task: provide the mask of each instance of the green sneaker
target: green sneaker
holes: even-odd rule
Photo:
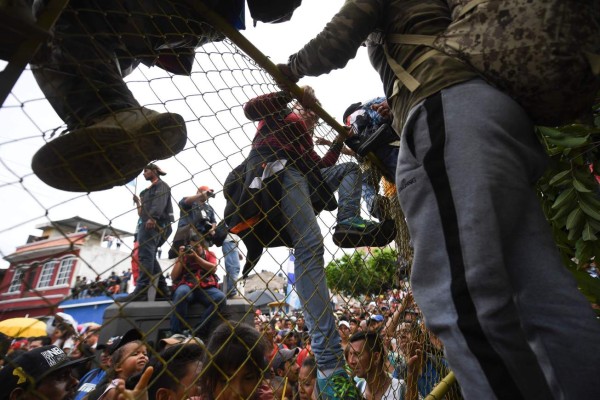
[[[335,229],[343,229],[347,231],[351,231],[351,230],[359,232],[364,232],[376,228],[378,224],[372,221],[367,221],[360,217],[354,217],[348,218],[343,220],[338,223]]]
[[[321,400],[357,400],[362,398],[358,390],[354,381],[349,376],[346,371],[342,369],[334,372],[333,374],[325,378],[317,378],[317,382],[318,394],[317,398]]]
[[[391,220],[387,220],[380,223],[375,223],[371,221],[366,221],[359,217],[342,220],[335,228],[333,236],[333,240],[336,245],[341,248],[374,247],[382,247],[390,243],[396,236],[396,232],[395,221]]]

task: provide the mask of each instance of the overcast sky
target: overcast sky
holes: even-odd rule
[[[133,209],[132,194],[140,192],[148,184],[140,177],[135,186],[125,186],[91,194],[63,192],[47,186],[32,174],[30,164],[33,154],[45,143],[42,133],[61,126],[62,122],[47,103],[29,72],[25,72],[0,111],[0,194],[3,205],[0,209],[0,255],[5,256],[13,252],[17,246],[24,244],[29,234],[40,234],[34,226],[44,222],[77,216],[113,225],[117,228],[133,232],[137,218]],[[175,158],[157,163],[168,173],[164,180],[172,186],[173,198],[194,194],[196,186],[207,185],[219,192],[227,173],[244,158],[254,131],[254,126],[240,115],[241,107],[232,105],[236,94],[226,98],[226,93],[216,100],[204,95],[207,75],[196,70],[192,77],[172,77],[157,68],[140,68],[126,80],[141,104],[160,111],[165,109],[182,114],[188,123],[188,134],[190,141],[183,152]],[[291,21],[277,25],[259,24],[254,28],[249,17],[243,34],[276,63],[283,62],[317,34],[343,4],[343,0],[304,0],[302,5],[295,13]],[[346,68],[317,78],[305,78],[299,83],[313,86],[325,110],[339,121],[344,110],[353,102],[365,101],[383,94],[382,85],[376,72],[371,68],[364,47]],[[264,256],[258,269],[276,270],[286,257],[283,248]],[[210,55],[212,47],[204,54],[217,68],[226,67],[227,59],[220,60]],[[340,256],[328,237],[325,243],[330,250],[327,259]],[[219,213],[224,205],[222,195],[211,201]],[[334,218],[330,213],[323,213],[323,226],[332,225]],[[215,88],[221,84],[213,80],[206,87]],[[9,264],[1,259],[0,268],[6,268]],[[227,81],[227,74],[221,74],[220,80]],[[204,65],[202,60],[197,60],[199,65]],[[219,116],[227,113],[227,119]]]

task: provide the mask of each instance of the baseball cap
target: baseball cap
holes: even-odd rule
[[[378,314],[373,314],[372,316],[371,314],[370,320],[372,320],[378,322],[382,322],[384,321],[384,317],[382,315]]]
[[[3,392],[8,394],[13,390],[24,383],[28,383],[34,386],[47,376],[58,370],[78,364],[86,362],[94,356],[73,360],[69,359],[65,352],[57,346],[52,345],[37,348],[29,351],[9,362],[0,372],[0,384]]]
[[[345,320],[341,320],[340,322],[339,320],[338,327],[344,326],[348,328],[350,328],[350,326],[349,322]]]
[[[97,350],[102,350],[106,348],[108,350],[109,354],[113,354],[117,349],[130,342],[137,340],[141,340],[143,336],[141,332],[134,328],[128,331],[122,336],[115,336],[108,339],[106,343],[97,345]]]
[[[349,116],[357,110],[362,106],[362,103],[361,102],[357,102],[350,105],[344,112],[342,120],[345,125],[346,125],[348,116]]]
[[[283,348],[280,348],[275,355],[271,364],[272,368],[276,371],[278,369],[283,368],[284,364],[288,361],[292,359],[298,354],[300,349],[296,348],[292,350]]]
[[[163,176],[166,175],[166,172],[165,172],[157,165],[153,163],[149,163],[144,169],[153,170],[155,171],[157,175]]]
[[[198,187],[199,190],[207,192],[207,195],[209,198],[212,197],[214,198],[215,197],[214,190],[210,188],[207,186],[202,186]]]

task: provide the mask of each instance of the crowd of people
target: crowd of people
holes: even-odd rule
[[[119,391],[146,392],[150,399],[155,399],[158,391],[174,391],[179,394],[171,399],[217,399],[222,398],[310,400],[317,399],[317,366],[310,333],[302,311],[268,315],[256,309],[253,326],[231,321],[222,322],[202,338],[174,332],[155,343],[135,328],[102,342],[98,341],[103,327],[96,324],[78,325],[69,314],[58,313],[47,322],[47,336],[3,339],[2,368],[0,372],[0,386],[6,389],[4,398],[26,393],[56,399],[116,399]],[[349,374],[354,383],[336,395],[340,398],[357,398],[360,394],[367,399],[418,399],[426,396],[449,371],[440,342],[426,330],[410,291],[394,289],[364,302],[339,308],[334,314]],[[48,353],[58,360],[45,371],[37,370],[35,365],[48,358]],[[461,399],[457,389],[447,395],[447,399]],[[23,371],[23,381],[15,379],[14,370]],[[144,374],[152,375],[149,380],[143,378]]]

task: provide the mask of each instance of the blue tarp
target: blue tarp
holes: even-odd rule
[[[102,324],[104,312],[106,308],[114,303],[113,298],[106,296],[95,296],[97,297],[67,300],[61,303],[59,307],[61,311],[70,315],[80,324],[91,322]],[[118,295],[116,297],[126,296],[126,294]]]

